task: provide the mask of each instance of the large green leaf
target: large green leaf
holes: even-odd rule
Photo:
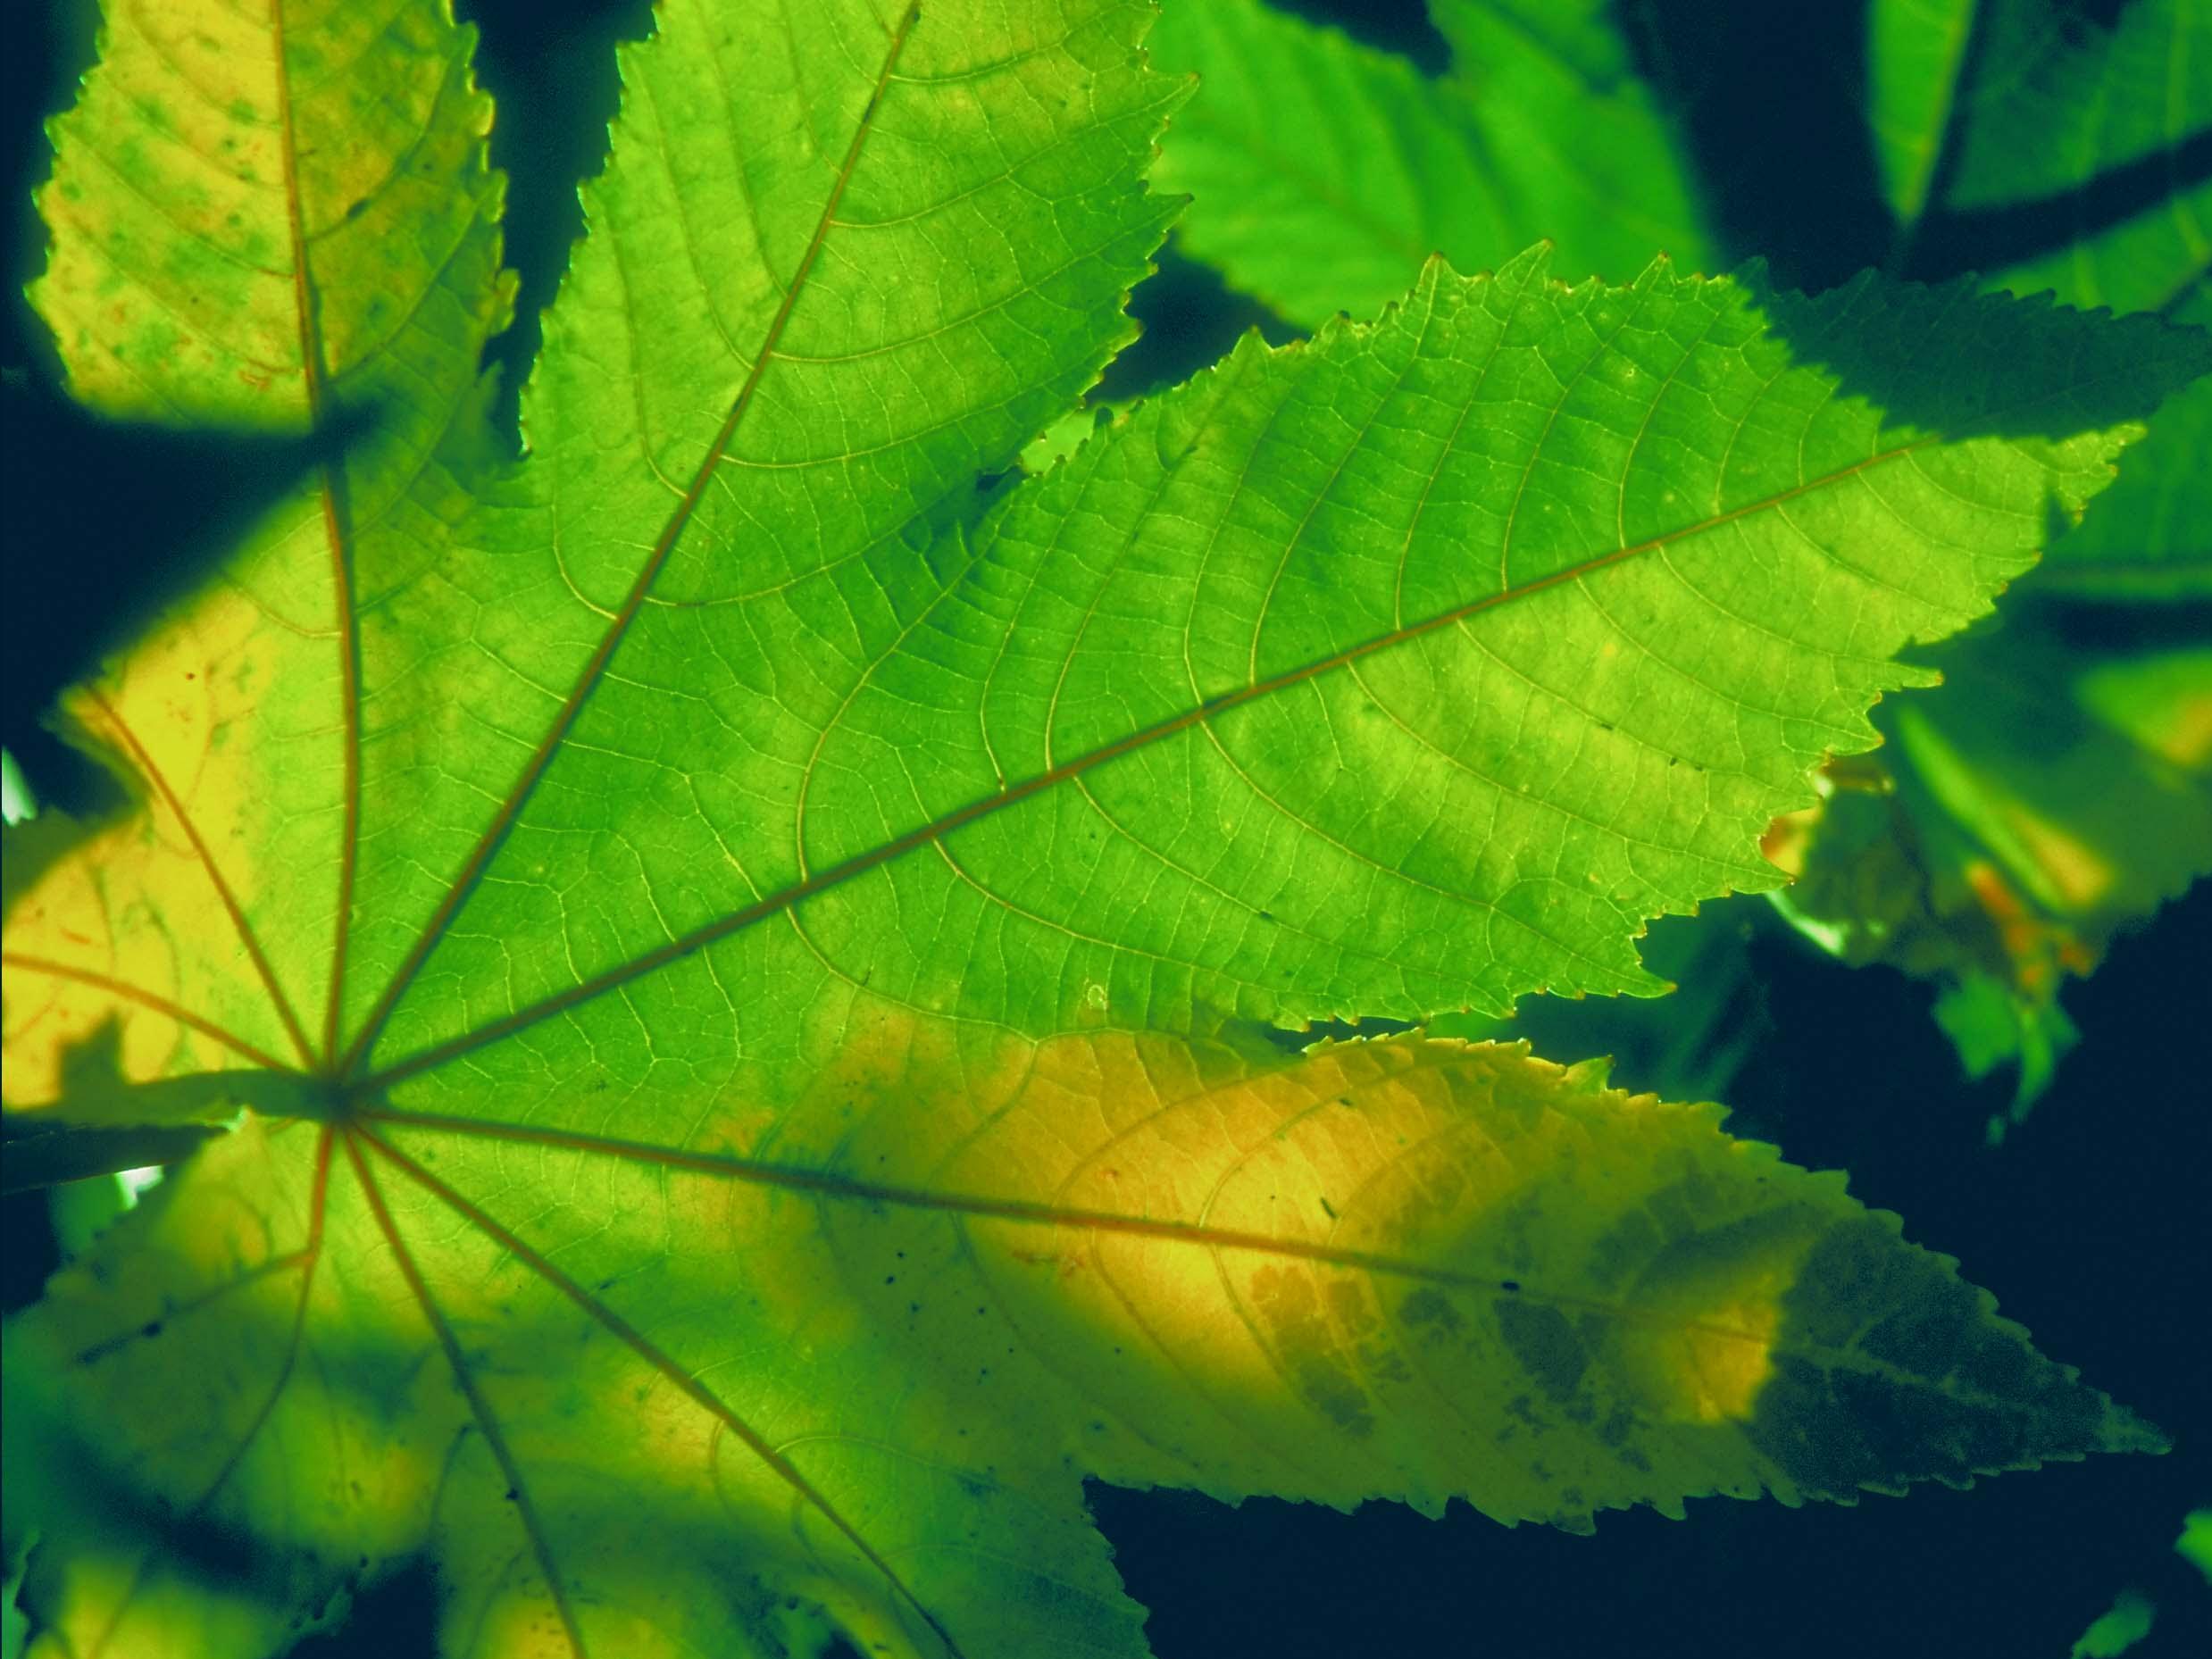
[[[660,573],[694,506],[680,497],[659,538],[626,538],[639,568],[564,698],[538,692],[540,738],[485,738],[483,654],[396,682],[391,698],[454,712],[400,729],[387,767],[364,768],[354,960],[350,1043],[303,1074],[429,1089],[525,1088],[651,1044],[711,1077],[731,1043],[801,1021],[821,987],[855,977],[916,1005],[1041,1033],[1099,1018],[1190,1030],[1225,1013],[1274,1021],[1508,1006],[1521,992],[1653,990],[1630,945],[1646,918],[1776,880],[1752,848],[1824,754],[1867,746],[1866,704],[1910,677],[1889,654],[1958,626],[2105,478],[2127,413],[2196,365],[2198,338],[1949,292],[1855,288],[1808,303],[1651,270],[1633,290],[1555,287],[1534,254],[1487,280],[1432,270],[1391,318],[1280,353],[1250,342],[1220,369],[1147,407],[970,529],[919,527],[801,575],[788,562],[822,520],[706,591],[714,537]],[[139,937],[84,893],[144,831],[135,818],[46,874],[11,921],[46,1008],[9,1085],[20,1104],[56,1096],[71,1033],[109,1032],[124,1075],[176,1096],[231,1070],[248,1038],[176,1046],[192,987],[158,963],[145,994],[117,996],[113,960]],[[256,964],[312,954],[313,921],[237,902]],[[138,659],[75,705],[129,750]],[[182,802],[142,784],[175,828],[153,844],[197,854]],[[719,761],[710,778],[683,764],[703,720]],[[558,536],[559,574],[579,581],[588,543]],[[249,777],[255,746],[241,734],[220,763]],[[1334,733],[1329,765],[1313,765],[1306,729]],[[438,743],[447,782],[406,752]],[[206,763],[194,732],[170,772]],[[441,809],[469,805],[473,841]]]
[[[1451,72],[1432,81],[1400,56],[1371,49],[1252,0],[1196,0],[1168,6],[1152,48],[1162,67],[1196,71],[1200,90],[1170,129],[1156,179],[1196,197],[1179,234],[1190,251],[1293,321],[1313,327],[1340,310],[1365,318],[1403,292],[1427,255],[1440,252],[1464,270],[1490,266],[1541,236],[1556,239],[1564,273],[1629,279],[1659,250],[1694,268],[1711,257],[1663,117],[1595,3],[1532,5],[1519,0],[1443,0],[1435,19],[1454,49]]]
[[[1069,1037],[1034,1046],[852,990],[806,1085],[745,1065],[680,1149],[596,1106],[498,1125],[374,1108],[340,1130],[250,1126],[125,1220],[116,1261],[63,1276],[14,1336],[7,1363],[44,1381],[12,1403],[10,1457],[60,1491],[45,1507],[77,1550],[35,1556],[29,1589],[67,1652],[248,1653],[281,1643],[286,1615],[322,1605],[363,1556],[433,1550],[447,1590],[441,1624],[451,1652],[777,1653],[842,1631],[864,1652],[1022,1655],[1144,1651],[1080,1495],[1081,1476],[1351,1503],[1377,1495],[1588,1530],[1594,1509],[1715,1491],[1799,1501],[2160,1443],[2157,1435],[2045,1360],[1940,1257],[1901,1241],[1896,1220],[1717,1130],[1717,1111],[1624,1096],[1509,1049],[1406,1038],[1283,1055],[1153,1037]],[[245,1567],[174,1559],[153,1527],[71,1514],[69,1495],[128,1482],[259,1542]],[[55,1419],[101,1424],[99,1450],[74,1446]]]
[[[2212,363],[2199,334],[1871,279],[1815,302],[1651,266],[1632,287],[1554,284],[1540,250],[1472,279],[1435,263],[1387,316],[1279,351],[1249,340],[1215,371],[1114,421],[1039,478],[1009,475],[1129,332],[1120,304],[1165,228],[1140,173],[1178,88],[1142,64],[1143,6],[1094,0],[891,7],[671,4],[656,40],[624,53],[625,110],[523,406],[529,454],[506,458],[486,429],[474,363],[505,291],[490,269],[480,109],[435,0],[246,24],[211,4],[117,24],[48,190],[55,272],[39,289],[81,397],[119,413],[167,374],[177,419],[327,429],[340,454],[64,710],[127,799],[98,822],[44,816],[7,837],[7,1099],[38,1126],[243,1118],[10,1328],[10,1529],[40,1528],[27,1593],[53,1651],[268,1654],[409,1556],[436,1563],[451,1653],[900,1652],[1139,1652],[1138,1629],[1080,1504],[1083,1475],[1328,1498],[1469,1496],[1509,1519],[1766,1488],[1794,1501],[2157,1442],[1840,1189],[1716,1134],[1713,1113],[1620,1097],[1520,1053],[1414,1039],[1282,1056],[1250,1024],[1509,1006],[1527,989],[1655,990],[1632,944],[1648,918],[1776,880],[1757,845],[1824,754],[1867,746],[1874,696],[1922,678],[1891,654],[1959,628],[2085,503],[2159,398]],[[196,213],[211,167],[288,233],[252,249],[231,350],[146,335],[221,238]],[[174,152],[98,184],[93,150],[149,153],[163,74],[202,91],[261,78],[188,110]],[[413,263],[442,225],[476,264]]]

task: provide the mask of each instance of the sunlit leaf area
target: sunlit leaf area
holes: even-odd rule
[[[2212,922],[2212,8],[2199,0],[31,0],[7,20],[4,593],[4,1464],[0,1659],[1335,1659],[1336,1655],[2200,1655],[2212,1649],[2206,1549]]]

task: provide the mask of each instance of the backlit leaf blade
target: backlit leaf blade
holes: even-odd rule
[[[669,5],[664,33],[624,58],[630,98],[525,406],[527,454],[497,454],[463,394],[387,516],[333,563],[320,673],[252,679],[168,746],[105,742],[141,808],[92,844],[8,840],[10,951],[97,919],[142,957],[9,961],[9,1083],[54,1118],[243,1114],[9,1333],[10,1527],[39,1518],[30,1599],[75,1644],[270,1653],[402,1561],[430,1562],[452,1653],[889,1652],[1140,1652],[1138,1624],[1080,1504],[1082,1473],[1352,1500],[1372,1491],[1579,1523],[1591,1507],[1719,1489],[1807,1496],[2156,1443],[1824,1182],[1721,1141],[1707,1113],[1621,1101],[1521,1055],[1409,1041],[1287,1060],[1221,1018],[1507,1006],[1525,988],[1650,989],[1632,942],[1646,917],[1773,880],[1756,838],[1826,752],[1864,745],[1899,645],[1956,629],[2098,488],[2139,418],[2208,360],[2194,333],[1870,281],[1816,303],[1652,268],[1631,288],[1550,284],[1540,252],[1475,279],[1435,266],[1390,317],[1279,354],[1249,343],[1214,374],[1113,421],[1039,479],[1005,477],[1125,335],[1119,300],[1165,222],[1140,173],[1177,88],[1141,68],[1141,5]],[[1592,1235],[1590,1204],[1516,1217],[1509,1192],[1449,1189],[1482,1142],[1513,1140],[1572,1191],[1604,1123],[1652,1232]],[[1420,1279],[1476,1338],[1442,1405],[1378,1356],[1367,1383],[1343,1361],[1384,1317],[1453,1332],[1381,1285]],[[157,754],[220,758],[230,802],[352,824],[322,845],[185,832]],[[196,629],[253,569],[259,541],[108,677],[166,709]],[[1564,1393],[1548,1439],[1583,1481],[1497,1459],[1515,1373]],[[172,863],[111,913],[101,882],[134,836]],[[1815,1291],[1872,1238],[1871,1306],[1833,1309]],[[291,861],[164,913],[233,854]],[[1642,1470],[1607,1440],[1618,1406],[1652,1420]],[[1633,1148],[1645,1113],[1695,1145]],[[430,146],[467,200],[481,167]],[[49,1018],[54,980],[103,995]],[[1374,1246],[1329,1254],[1340,1219]]]
[[[112,418],[318,437],[330,457],[251,527],[213,586],[173,608],[123,662],[63,703],[64,728],[129,778],[130,810],[113,826],[71,825],[51,813],[9,834],[10,1030],[37,1026],[46,1041],[10,1046],[6,1097],[13,1106],[54,1097],[61,1046],[99,1037],[119,1081],[309,1061],[330,1048],[329,1007],[346,924],[355,785],[362,758],[356,680],[380,572],[443,540],[462,490],[447,469],[479,440],[479,363],[483,342],[506,318],[512,283],[497,272],[500,182],[484,163],[489,106],[468,78],[469,37],[438,5],[294,11],[278,25],[221,4],[116,5],[78,107],[54,122],[55,171],[38,199],[53,238],[46,275],[31,288],[79,401]]]
[[[1202,0],[1167,7],[1154,47],[1162,67],[1198,72],[1200,91],[1168,131],[1157,179],[1196,196],[1181,233],[1189,250],[1293,321],[1312,328],[1341,309],[1364,319],[1402,293],[1431,253],[1469,270],[1493,264],[1541,236],[1556,241],[1561,274],[1626,281],[1662,250],[1692,269],[1713,257],[1664,116],[1652,93],[1635,79],[1622,39],[1593,4],[1531,6],[1515,0],[1442,0],[1432,12],[1455,55],[1448,75],[1432,80],[1402,57],[1368,48],[1254,0]]]
[[[1426,257],[1439,252],[1473,269],[1532,240],[1507,221],[1490,171],[1494,165],[1459,89],[1423,76],[1412,63],[1251,0],[1168,6],[1150,42],[1156,63],[1199,76],[1198,92],[1173,121],[1154,177],[1163,188],[1189,191],[1194,200],[1177,227],[1180,245],[1286,317],[1310,328],[1340,310],[1366,318],[1403,293]]]
[[[355,1058],[504,839],[559,882],[604,859],[605,846],[563,825],[565,778],[538,787],[562,741],[629,749],[640,721],[665,716],[661,688],[631,683],[672,653],[700,695],[681,726],[716,721],[710,686],[731,679],[762,690],[774,673],[746,635],[754,596],[800,587],[817,607],[865,601],[869,554],[908,527],[967,512],[977,471],[1010,463],[1024,442],[1073,402],[1131,331],[1121,302],[1163,234],[1172,204],[1147,195],[1139,173],[1180,87],[1143,69],[1135,46],[1150,8],[1117,0],[930,11],[861,0],[830,6],[735,7],[692,4],[669,8],[661,37],[621,50],[627,99],[605,172],[584,191],[588,233],[546,322],[546,348],[522,404],[530,463],[469,529],[487,547],[465,607],[436,589],[408,616],[408,641],[466,632],[481,611],[500,629],[500,658],[454,685],[413,655],[395,661],[388,697],[420,753],[390,783],[411,833],[363,861],[364,920],[346,1021]],[[794,763],[772,746],[689,784],[664,771],[660,788],[748,798]],[[730,880],[748,854],[705,833],[681,849]]]
[[[10,840],[10,937],[11,1103],[49,1103],[63,1091],[59,1053],[97,1035],[115,1059],[77,1070],[76,1100],[109,1078],[98,1112],[129,1114],[113,1085],[233,1071],[240,1062],[342,1070],[442,930],[587,702],[597,719],[626,694],[600,677],[639,610],[719,606],[701,584],[867,579],[857,554],[909,521],[967,510],[978,470],[1002,463],[1085,387],[1129,329],[1120,302],[1164,230],[1167,204],[1146,195],[1139,171],[1177,87],[1142,70],[1134,44],[1148,10],[1111,3],[1040,7],[985,24],[956,12],[813,6],[788,34],[772,10],[672,7],[668,37],[627,50],[630,99],[606,173],[586,194],[594,229],[546,324],[550,347],[523,400],[528,463],[502,467],[472,428],[465,495],[435,465],[435,514],[388,512],[382,540],[351,543],[348,627],[276,627],[247,568],[181,611],[71,711],[125,775],[138,811],[97,843],[57,822]],[[377,95],[380,52],[397,52],[421,21],[411,13],[361,61],[354,97]],[[144,844],[149,871],[127,905],[115,900],[119,846]],[[144,707],[127,737],[96,714]],[[480,296],[490,314],[505,304],[487,266]],[[233,853],[268,845],[280,855],[265,868]],[[339,974],[333,901],[349,918]],[[130,926],[85,926],[112,908]],[[288,843],[263,821],[281,809]]]
[[[387,1083],[461,1060],[474,1088],[488,1048],[515,1038],[497,1086],[530,1088],[632,1046],[639,1021],[711,1075],[740,1036],[801,1022],[820,987],[849,976],[914,1005],[1043,1034],[1105,1021],[1194,1030],[1227,1013],[1286,1024],[1353,1013],[1416,1019],[1467,1005],[1500,1013],[1525,991],[1656,991],[1632,954],[1644,919],[1777,880],[1754,850],[1770,820],[1809,801],[1804,775],[1826,754],[1867,747],[1872,698],[1916,677],[1890,654],[1960,626],[2108,476],[2108,460],[2164,388],[2193,373],[2205,342],[2147,318],[2117,325],[2049,307],[1864,281],[1811,303],[1654,267],[1631,289],[1551,284],[1540,252],[1477,279],[1432,266],[1402,309],[1276,353],[1249,340],[1223,366],[1104,431],[971,530],[878,548],[861,605],[828,577],[712,611],[647,612],[629,632],[584,743],[564,750],[385,1031],[373,1076]],[[656,755],[701,696],[719,722],[789,763],[747,772],[750,795],[692,793]],[[719,677],[709,692],[673,690],[708,653],[815,663],[804,694]],[[1971,355],[2003,378],[1978,387],[1951,370]],[[823,659],[824,607],[845,643]]]
[[[1104,1035],[1031,1043],[923,1018],[854,992],[806,1090],[778,1114],[725,1109],[681,1146],[631,1141],[580,1096],[496,1130],[380,1112],[346,1130],[244,1131],[183,1176],[181,1191],[120,1227],[129,1259],[67,1275],[19,1333],[11,1363],[53,1366],[81,1412],[129,1437],[99,1453],[195,1513],[250,1526],[271,1551],[259,1572],[305,1598],[350,1574],[354,1557],[430,1546],[451,1593],[445,1626],[509,1652],[533,1629],[594,1651],[767,1653],[797,1631],[911,1655],[1143,1652],[1081,1501],[1081,1476],[1352,1503],[1380,1495],[1586,1528],[1595,1509],[1716,1492],[1836,1497],[2161,1441],[2026,1345],[1988,1301],[1842,1189],[1718,1132],[1719,1110],[1629,1096],[1510,1049],[1406,1038],[1286,1055],[1234,1043]],[[193,1413],[146,1409],[187,1353],[212,1358]],[[257,1215],[246,1192],[322,1193],[322,1230],[296,1207]],[[95,1622],[119,1612],[89,1563],[71,1617]],[[272,1380],[289,1377],[264,1429],[235,1457]],[[782,1080],[746,1076],[732,1103],[780,1094]],[[616,1518],[651,1547],[605,1550]],[[464,1384],[421,1356],[450,1351]]]
[[[1977,0],[1875,0],[1867,8],[1867,123],[1890,207],[1901,225],[1916,225],[1927,202],[1943,156],[1974,29]]]

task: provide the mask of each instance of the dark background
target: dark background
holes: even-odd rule
[[[1093,1488],[1094,1505],[1162,1659],[1358,1655],[2059,1655],[2124,1586],[2150,1593],[2159,1617],[2141,1659],[2212,1653],[2212,1596],[2170,1547],[2187,1508],[2212,1505],[2212,1412],[2204,1327],[2212,1305],[2212,1112],[2201,1039],[2212,1016],[2212,889],[2200,886],[2066,996],[2084,1039],[2033,1116],[1993,1151],[1982,1126],[2007,1103],[2009,1080],[1969,1085],[1928,1014],[1930,992],[1885,970],[1846,971],[1764,927],[1752,947],[1764,1038],[1730,1090],[1741,1115],[1804,1165],[1849,1168],[1860,1197],[1906,1215],[1909,1235],[1951,1253],[2039,1342],[2175,1436],[2170,1456],[2108,1458],[1842,1508],[1699,1500],[1684,1524],[1643,1512],[1601,1516],[1596,1538],[1498,1526],[1458,1505],[1440,1522],[1382,1504],[1352,1513],[1257,1499],[1233,1510],[1187,1494]],[[81,799],[88,784],[36,721],[57,690],[220,543],[244,496],[278,489],[306,458],[296,449],[120,429],[87,420],[59,396],[52,347],[17,291],[44,260],[29,194],[47,166],[39,120],[63,106],[92,54],[93,20],[78,0],[39,0],[12,11],[0,120],[0,215],[10,279],[0,297],[0,413],[4,413],[0,735],[46,798]],[[1720,186],[1714,213],[1741,249],[1769,252],[1784,278],[1816,287],[1845,276],[1887,232],[1857,113],[1860,4],[1661,2],[1644,9],[1645,29],[1683,72],[1690,128]],[[611,43],[649,26],[639,0],[461,0],[456,9],[483,28],[479,76],[500,103],[494,160],[509,172],[508,257],[523,273],[522,321],[493,351],[513,369],[526,363],[578,220],[573,185],[597,166],[615,97]],[[1259,318],[1206,272],[1171,257],[1133,304],[1148,333],[1111,376],[1117,394],[1181,378]],[[419,1568],[367,1596],[350,1630],[302,1646],[312,1659],[430,1653],[434,1588]],[[1932,276],[2014,257],[2033,224],[1932,223],[1913,263]],[[54,1258],[42,1199],[6,1200],[1,1280],[9,1308],[32,1298]],[[1293,4],[1439,67],[1442,48],[1414,3]]]

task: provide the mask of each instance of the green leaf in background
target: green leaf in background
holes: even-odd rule
[[[2198,0],[2130,0],[2107,20],[2046,0],[1996,0],[1976,6],[1940,0],[1881,0],[1870,10],[1874,72],[1894,96],[1907,83],[1944,114],[1914,129],[1943,159],[1941,196],[1926,203],[1937,236],[1982,239],[1976,256],[1994,286],[2023,296],[2048,290],[2074,306],[2157,311],[2181,321],[2212,322],[2207,284],[2212,261],[2212,13]],[[2058,541],[2041,582],[2075,594],[2149,597],[2212,593],[2212,486],[2201,461],[2212,441],[2212,388],[2183,393],[2131,463],[2098,521]],[[1923,228],[1918,207],[1899,196],[1900,240],[1908,245]],[[1935,45],[1972,35],[1972,50],[1936,61]],[[1886,130],[1879,101],[1869,113],[1877,135]]]
[[[2140,1589],[2123,1589],[2108,1611],[2093,1621],[2072,1650],[2072,1659],[2116,1659],[2149,1636],[2156,1625],[2157,1604]],[[2189,1512],[2173,1549],[2201,1572],[2208,1586],[2212,1586],[2212,1510],[2200,1509]]]
[[[211,1],[131,14],[59,137],[44,306],[78,396],[102,412],[324,435],[333,458],[63,709],[125,800],[96,821],[48,813],[7,835],[6,1099],[29,1126],[240,1121],[106,1230],[7,1333],[9,1536],[40,1530],[25,1589],[41,1654],[272,1655],[410,1561],[433,1566],[450,1655],[1141,1655],[1144,1640],[1082,1501],[1084,1477],[1351,1503],[1377,1496],[1584,1528],[1597,1509],[1716,1492],[1842,1497],[2163,1441],[2026,1339],[1895,1221],[1682,1107],[1507,1049],[1413,1036],[1286,1055],[1256,1027],[1511,1007],[1528,990],[1656,992],[1634,945],[1649,919],[1777,880],[1758,844],[1824,756],[1872,745],[1874,699],[1928,678],[1892,658],[1964,627],[2096,493],[2162,397],[2212,366],[2199,333],[1871,277],[1816,300],[1651,265],[1631,285],[1555,283],[1540,247],[1470,279],[1435,261],[1382,317],[1273,350],[1257,339],[1023,477],[1023,446],[1070,413],[1131,330],[1122,309],[1170,216],[1142,175],[1180,87],[1144,65],[1148,7],[1110,0],[678,4],[621,59],[626,102],[507,454],[475,363],[505,304],[466,41],[438,3],[247,20]]]
[[[2031,606],[2010,613],[2007,624],[1931,653],[1947,678],[1942,694],[1882,709],[1877,717],[1888,740],[1878,758],[1837,767],[1820,811],[1778,827],[1769,848],[1799,879],[1776,902],[1800,928],[1847,962],[1883,962],[1945,987],[1937,1012],[1972,1075],[2016,1064],[2016,1116],[2034,1102],[2075,1036],[2058,1001],[2066,977],[2090,972],[2113,938],[2212,870],[2212,651],[2194,642],[2099,648],[2069,635],[2065,613]]]
[[[1502,0],[1434,0],[1431,15],[1454,48],[1451,74],[1429,82],[1402,58],[1355,46],[1251,0],[1174,8],[1162,34],[1168,57],[1201,75],[1201,91],[1169,136],[1163,168],[1197,195],[1183,245],[1300,322],[1371,307],[1427,240],[1467,265],[1493,263],[1530,236],[1556,237],[1566,270],[1604,269],[1643,246],[1702,247],[1696,203],[1726,181],[1699,178],[1675,93],[1637,78],[1624,15],[1603,6],[1533,7]],[[2194,0],[2129,0],[2108,21],[2050,0],[1879,0],[1866,10],[1865,117],[1894,234],[1859,251],[1865,263],[1907,271],[1970,250],[1995,289],[2212,322],[2204,285],[2212,260],[2212,13]],[[1907,776],[1883,804],[1845,790],[1816,863],[1849,869],[1788,909],[1813,937],[1852,961],[1896,960],[1946,986],[1936,1013],[1972,1075],[2015,1063],[2022,1106],[2038,1096],[2076,1036],[2055,998],[2062,972],[2086,970],[2120,921],[2139,919],[2212,860],[2194,789],[2135,790],[2124,850],[2147,854],[2156,891],[2056,904],[2028,873],[2041,859],[2014,842],[1993,866],[1981,850],[1994,823],[1973,787],[1931,790]],[[2181,392],[2096,514],[2062,537],[2031,586],[2052,596],[2173,603],[2212,592],[2212,485],[2201,458],[2212,437],[2212,385]],[[2045,763],[1967,704],[1977,696],[2020,713],[2082,672],[2120,672],[2122,652],[2061,663],[2061,648],[1981,644],[1965,687],[1927,699],[1920,732],[1945,731],[1946,779],[2019,772]],[[2063,836],[2108,844],[2115,826],[2068,823],[2099,799],[2043,792],[2036,811]],[[2193,702],[2194,658],[2146,660],[2180,706]],[[2047,781],[2079,782],[2072,749]],[[2109,767],[2126,773],[2133,739],[2120,736]],[[1899,938],[1900,902],[1921,918]],[[1807,197],[1808,232],[1826,205]]]
[[[1961,76],[1967,63],[1982,0],[1874,0],[1866,6],[1867,51],[1866,122],[1880,167],[1885,198],[1903,234],[1917,225],[1930,201],[1957,117]]]
[[[1901,237],[1981,235],[1986,249],[2007,254],[1991,280],[2019,294],[2054,290],[2071,304],[2124,312],[2166,310],[2202,279],[2212,254],[2212,180],[2196,156],[2212,138],[2212,15],[2199,0],[2125,0],[2099,17],[2099,9],[2044,0],[1987,0],[1976,5],[1945,0],[1874,0],[1870,23],[1875,82],[1893,95],[1899,79],[1919,82],[1931,113],[1917,129],[1933,146],[1916,213],[1910,195],[1894,193]],[[1880,102],[1869,113],[1876,134],[1897,129]]]
[[[2191,1511],[2185,1517],[2183,1531],[2174,1547],[2202,1573],[2208,1586],[2212,1586],[2212,1509],[2200,1509]]]
[[[1594,0],[1537,5],[1520,0],[1441,0],[1433,15],[1454,52],[1451,71],[1432,80],[1398,54],[1380,52],[1251,0],[1206,0],[1167,6],[1152,46],[1157,63],[1200,76],[1198,94],[1172,124],[1155,177],[1163,188],[1191,191],[1195,199],[1178,232],[1182,246],[1294,321],[1311,328],[1340,311],[1368,318],[1403,291],[1432,253],[1469,270],[1495,264],[1541,236],[1556,241],[1561,274],[1629,280],[1661,251],[1692,270],[1711,259],[1663,120]]]
[[[2112,1608],[2096,1620],[2072,1649],[2071,1659],[2117,1659],[2150,1634],[2155,1623],[2155,1605],[2139,1592],[2125,1589],[2117,1596]]]
[[[4,750],[0,750],[0,822],[10,826],[25,821],[36,815],[37,808],[36,799],[14,756]]]

